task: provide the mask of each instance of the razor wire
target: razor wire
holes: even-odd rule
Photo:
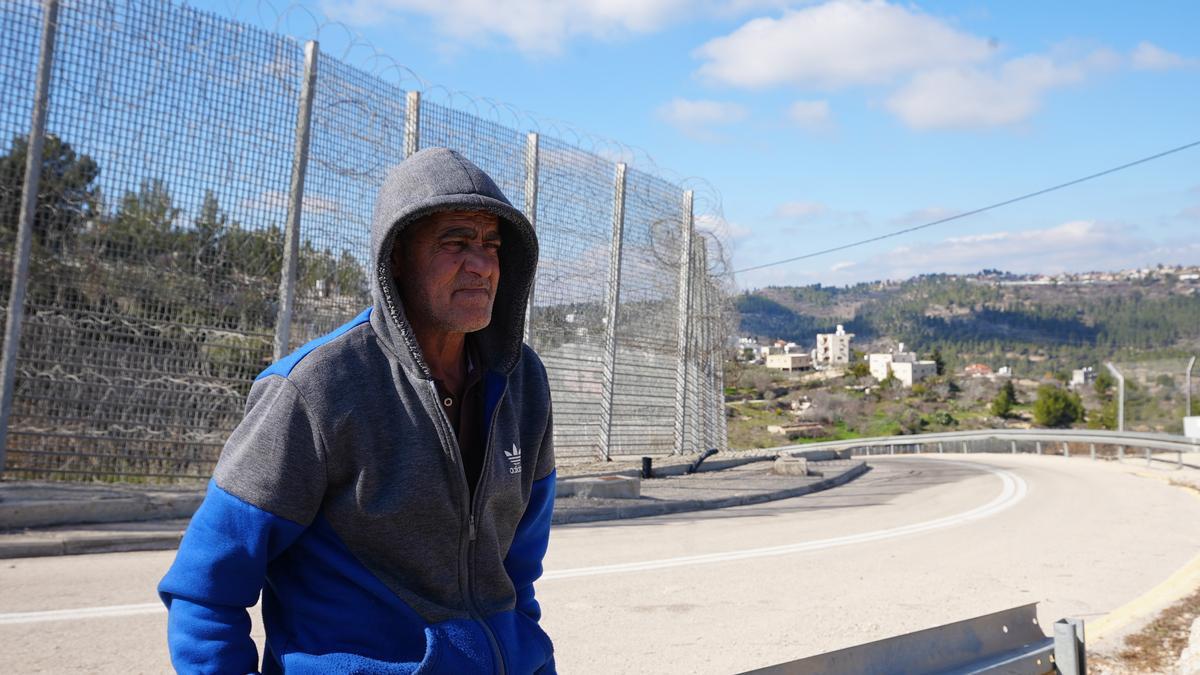
[[[394,82],[317,51],[308,153],[298,154],[296,141],[306,48],[295,40],[171,2],[61,0],[39,193],[4,477],[162,481],[204,479],[210,474],[225,439],[239,421],[252,379],[270,362],[282,305],[285,231],[293,198],[300,200],[289,344],[292,348],[335,328],[370,303],[370,219],[373,201],[386,173],[412,147],[446,146],[458,150],[490,174],[518,209],[528,210],[530,137],[493,119],[417,98]],[[721,371],[730,318],[728,265],[717,239],[695,235],[691,252],[683,256],[683,187],[634,167],[626,173],[623,238],[613,247],[616,163],[600,154],[544,134],[537,140],[534,220],[542,250],[530,312],[529,341],[547,366],[554,406],[556,451],[562,458],[688,452],[725,445]],[[7,48],[0,56],[0,261],[11,271],[43,10],[36,0],[0,4],[0,30]],[[612,395],[608,435],[602,435],[599,411],[606,391]],[[303,196],[291,194],[292,172],[299,161],[305,173]],[[671,432],[681,404],[687,432],[681,446]],[[680,299],[680,265],[688,261],[690,296]],[[608,284],[614,250],[620,254],[619,286]],[[9,299],[11,274],[0,274],[0,303]],[[606,334],[615,337],[614,359],[606,370]],[[674,337],[686,325],[684,353]],[[615,325],[606,325],[615,301]]]

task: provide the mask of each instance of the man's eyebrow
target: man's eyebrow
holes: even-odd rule
[[[440,233],[437,237],[441,240],[460,238],[475,238],[478,229],[468,226],[452,227]],[[484,241],[498,241],[502,239],[499,230],[490,230],[483,234]]]

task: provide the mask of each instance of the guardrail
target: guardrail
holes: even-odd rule
[[[820,673],[973,673],[1047,675],[1053,673],[1080,675],[1087,672],[1084,644],[1084,626],[1082,621],[1066,619],[1055,622],[1052,637],[1043,634],[1036,617],[1036,602],[991,614],[751,671],[742,675],[814,675]]]
[[[784,446],[776,449],[782,454],[803,450],[833,449],[850,450],[854,454],[876,454],[877,448],[886,448],[888,453],[921,451],[945,453],[950,452],[981,452],[970,448],[986,442],[997,448],[985,452],[1033,452],[1039,454],[1069,454],[1071,444],[1087,444],[1092,457],[1096,456],[1096,446],[1115,446],[1118,450],[1118,457],[1123,457],[1125,448],[1140,448],[1149,453],[1156,451],[1176,453],[1176,461],[1182,465],[1182,453],[1200,452],[1200,439],[1160,433],[1057,429],[987,429],[983,430],[862,438]],[[995,446],[996,442],[1008,442],[1008,446],[1002,449]],[[1058,450],[1047,444],[1060,443]]]

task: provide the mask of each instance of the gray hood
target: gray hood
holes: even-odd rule
[[[429,148],[416,153],[390,171],[380,191],[374,210],[371,242],[375,273],[372,283],[372,296],[375,308],[370,320],[380,338],[406,369],[415,370],[423,379],[430,379],[431,375],[407,319],[399,291],[395,283],[390,254],[396,237],[415,220],[436,212],[458,210],[477,210],[492,213],[499,217],[502,240],[500,251],[500,276],[494,301],[491,323],[473,335],[486,368],[509,374],[520,360],[524,329],[526,304],[534,278],[538,255],[538,245],[534,229],[526,217],[513,207],[489,176],[459,153],[445,148]]]

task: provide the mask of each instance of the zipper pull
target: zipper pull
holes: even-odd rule
[[[476,537],[476,529],[475,522],[473,514],[469,516],[469,541],[475,541]]]

